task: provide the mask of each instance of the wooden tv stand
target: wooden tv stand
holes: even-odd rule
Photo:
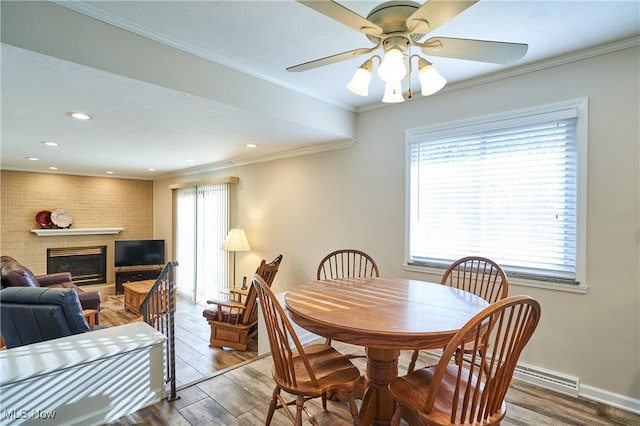
[[[115,280],[116,286],[115,291],[115,295],[124,294],[124,290],[123,283],[129,282],[149,280],[156,280],[162,271],[162,268],[156,267],[133,267],[130,269],[123,269],[115,272]]]

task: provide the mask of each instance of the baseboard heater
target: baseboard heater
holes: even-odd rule
[[[579,379],[576,377],[567,376],[539,368],[524,364],[518,363],[514,373],[514,378],[521,380],[528,383],[575,397],[579,397]],[[438,358],[442,356],[442,350],[427,350],[426,352]]]
[[[515,370],[514,377],[520,380],[552,390],[575,397],[578,397],[579,393],[579,379],[575,377],[561,375],[559,374],[523,364],[518,364]]]

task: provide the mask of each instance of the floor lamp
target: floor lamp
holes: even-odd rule
[[[222,250],[229,251],[233,252],[233,288],[237,287],[236,286],[236,252],[241,251],[249,251],[250,247],[246,236],[244,230],[238,227],[230,229],[226,238],[223,242],[221,248]]]

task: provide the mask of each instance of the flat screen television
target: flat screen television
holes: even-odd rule
[[[115,267],[131,266],[162,265],[165,263],[165,240],[115,240],[114,245],[114,261]]]

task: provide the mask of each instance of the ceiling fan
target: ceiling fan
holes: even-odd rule
[[[300,3],[364,34],[375,45],[369,48],[359,48],[289,67],[286,71],[297,72],[305,71],[371,53],[382,47],[385,56],[383,60],[379,55],[372,56],[357,71],[347,88],[356,94],[367,96],[373,65],[373,59],[379,59],[378,74],[385,82],[385,96],[383,102],[403,102],[401,86],[402,81],[411,74],[411,59],[418,57],[419,77],[424,97],[436,92],[446,85],[446,80],[438,73],[430,62],[418,55],[409,55],[411,46],[417,47],[426,55],[453,58],[500,64],[510,64],[522,58],[527,53],[528,44],[445,37],[433,37],[421,42],[423,37],[475,4],[478,0],[464,1],[428,0],[423,4],[405,0],[385,2],[374,8],[365,18],[332,0],[296,0]]]

